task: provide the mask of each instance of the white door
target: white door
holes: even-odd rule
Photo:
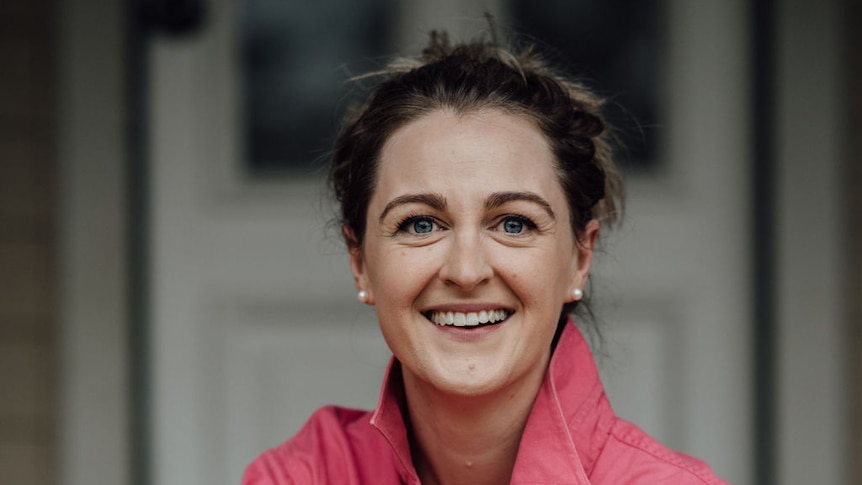
[[[388,352],[378,333],[373,311],[356,302],[346,256],[335,233],[327,237],[324,225],[330,215],[321,178],[264,181],[249,179],[239,167],[240,140],[235,0],[218,0],[211,3],[207,26],[198,36],[186,40],[156,39],[152,45],[150,93],[152,196],[152,371],[154,484],[237,484],[244,466],[259,452],[288,438],[316,407],[329,403],[368,408],[374,405]],[[628,213],[621,228],[607,240],[594,271],[597,313],[606,339],[606,357],[599,359],[615,409],[671,446],[707,460],[720,475],[738,485],[750,481],[751,449],[748,259],[747,103],[746,8],[742,0],[667,1],[666,14],[668,57],[664,80],[664,165],[654,173],[629,177]],[[423,18],[420,26],[404,7],[399,30],[416,36],[430,23]]]

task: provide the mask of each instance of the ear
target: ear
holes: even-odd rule
[[[352,229],[344,224],[342,231],[349,253],[351,270],[353,274],[356,292],[365,291],[369,297],[363,302],[374,306],[374,295],[370,283],[366,269],[365,260],[362,248],[358,243],[358,239],[356,238]]]
[[[580,241],[576,241],[574,253],[572,259],[573,266],[572,277],[570,284],[567,302],[575,301],[575,297],[571,296],[571,291],[576,288],[583,290],[587,282],[592,261],[593,252],[599,232],[600,225],[596,219],[592,219],[587,224]]]

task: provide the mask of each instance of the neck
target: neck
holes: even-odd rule
[[[509,483],[523,432],[534,401],[544,378],[544,367],[540,367],[514,388],[505,388],[488,395],[478,396],[464,396],[442,393],[405,370],[403,375],[411,428],[411,449],[415,466],[422,483],[444,485]]]

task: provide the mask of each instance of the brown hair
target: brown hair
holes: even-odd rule
[[[418,59],[396,59],[380,72],[365,77],[382,76],[383,80],[371,91],[366,100],[348,115],[334,148],[329,180],[336,199],[340,205],[340,223],[353,234],[345,239],[350,248],[361,247],[366,227],[367,210],[375,185],[380,152],[388,139],[399,128],[431,112],[447,108],[461,114],[487,109],[496,109],[532,120],[545,137],[556,159],[560,183],[567,197],[571,215],[571,223],[576,239],[580,240],[587,223],[594,218],[605,224],[613,224],[617,219],[623,196],[621,178],[613,162],[610,135],[601,113],[602,100],[581,84],[568,80],[554,72],[529,47],[516,56],[495,41],[480,40],[464,44],[451,45],[445,33],[431,32],[429,43]],[[575,307],[566,307],[563,316]]]

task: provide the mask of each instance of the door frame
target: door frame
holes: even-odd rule
[[[124,47],[127,21],[123,3],[71,0],[59,3],[57,75],[59,79],[58,156],[60,161],[61,287],[61,342],[63,370],[61,377],[59,475],[63,484],[118,484],[131,482],[129,408],[128,306],[123,292],[129,277],[125,206],[125,183],[126,137],[121,127],[126,116]],[[840,170],[842,158],[842,117],[841,0],[813,4],[788,0],[776,1],[778,16],[778,109],[777,237],[779,241],[777,272],[778,423],[775,452],[780,483],[804,483],[802,477],[814,477],[822,483],[841,483],[847,469],[844,394],[846,353],[843,345],[845,309],[841,239],[842,189]],[[812,129],[818,143],[806,145],[798,134]],[[823,452],[817,461],[805,453],[815,441]],[[831,254],[836,256],[806,264],[814,254]],[[799,187],[805,187],[811,197],[797,197]],[[817,160],[819,171],[811,172],[810,160]]]
[[[776,484],[847,483],[850,459],[847,450],[847,348],[845,344],[848,301],[845,272],[848,252],[842,245],[846,210],[842,169],[847,158],[845,132],[845,73],[843,2],[839,0],[816,2],[780,0],[776,2],[776,134],[775,213],[772,218],[776,223],[776,332],[774,343],[777,353],[775,382],[777,386],[776,413],[777,421],[774,455],[776,459]]]
[[[129,483],[131,478],[130,375],[128,289],[129,279],[127,166],[128,142],[126,130],[127,111],[126,46],[127,20],[126,2],[91,2],[87,0],[57,1],[57,47],[56,74],[58,81],[57,153],[59,170],[58,228],[60,235],[57,253],[60,260],[59,289],[60,388],[58,416],[59,421],[58,480],[62,485],[101,485]]]

